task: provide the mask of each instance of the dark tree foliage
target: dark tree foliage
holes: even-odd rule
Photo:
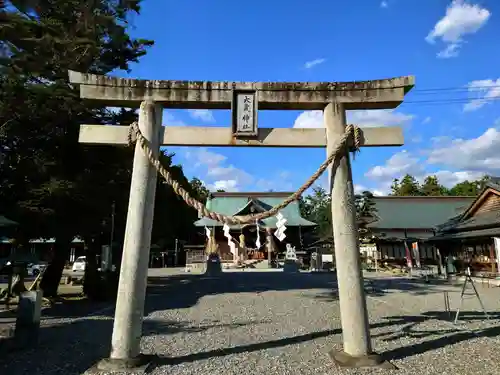
[[[21,224],[15,235],[18,246],[26,246],[29,238],[56,238],[50,263],[41,283],[45,296],[55,296],[73,237],[80,236],[86,241],[90,269],[98,267],[94,256],[99,253],[101,244],[109,244],[112,206],[115,206],[115,242],[120,243],[123,237],[128,202],[133,149],[105,146],[86,146],[78,143],[79,126],[83,123],[100,124],[129,124],[136,119],[136,112],[131,110],[109,111],[103,104],[97,107],[79,98],[79,90],[68,83],[68,70],[105,74],[118,70],[129,71],[129,64],[137,61],[153,43],[149,40],[135,39],[129,35],[130,17],[140,12],[140,1],[114,0],[27,0],[0,2],[0,134],[0,206],[4,214]],[[158,184],[153,239],[168,245],[181,236],[187,239],[192,234],[196,212],[185,205],[159,177]],[[165,151],[160,157],[183,186],[194,192],[179,166],[172,166],[172,155]]]
[[[449,189],[442,185],[441,185],[437,176],[429,176],[425,178],[423,184],[419,184],[416,178],[410,175],[405,175],[401,180],[395,179],[391,187],[391,195],[398,196],[475,196],[481,192],[487,182],[490,181],[491,177],[487,175],[477,180],[471,181],[466,180],[457,184]]]
[[[314,187],[312,193],[299,201],[299,206],[303,217],[317,224],[315,231],[316,237],[320,239],[327,239],[333,236],[332,224],[331,207],[332,202],[329,194],[322,187]],[[376,208],[373,199],[373,194],[368,191],[364,191],[363,193],[355,195],[355,201],[356,217],[359,229],[360,237],[367,237],[370,233],[367,225],[376,220]]]

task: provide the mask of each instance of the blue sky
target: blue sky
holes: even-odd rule
[[[155,45],[139,63],[132,66],[131,77],[149,79],[257,81],[342,81],[375,79],[409,75],[416,76],[416,86],[396,110],[349,112],[349,121],[362,126],[403,126],[405,138],[405,146],[363,149],[352,165],[357,190],[368,189],[380,194],[387,193],[392,180],[409,173],[421,179],[430,174],[436,174],[444,184],[450,186],[464,179],[476,178],[486,173],[500,176],[500,104],[494,99],[500,96],[500,16],[500,0],[451,1],[447,0],[317,0],[307,3],[295,0],[251,1],[248,6],[243,1],[166,0],[162,1],[144,0],[141,15],[134,17],[132,35],[155,40]],[[298,188],[316,169],[326,156],[325,149],[205,148],[175,148],[170,149],[188,177],[197,176],[211,188],[246,191],[289,191]],[[166,126],[230,126],[230,111],[165,111],[163,121]],[[260,127],[321,127],[321,117],[316,112],[284,111],[260,111],[259,122]],[[326,177],[318,183],[326,185]]]

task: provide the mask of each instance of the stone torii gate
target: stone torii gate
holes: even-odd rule
[[[177,81],[126,79],[69,71],[70,83],[79,85],[81,98],[103,102],[109,106],[140,107],[138,125],[134,128],[138,140],[135,149],[131,187],[110,357],[97,364],[97,370],[118,370],[128,368],[139,368],[149,361],[139,353],[147,281],[148,257],[151,238],[157,170],[152,162],[158,155],[160,146],[303,147],[326,147],[329,156],[335,151],[339,154],[330,169],[330,182],[332,202],[332,215],[343,340],[343,352],[331,352],[332,357],[339,365],[356,367],[379,366],[384,362],[372,350],[366,301],[360,262],[359,242],[355,217],[353,181],[349,156],[354,140],[345,130],[353,127],[346,127],[346,110],[377,109],[395,108],[404,101],[404,96],[414,85],[414,76],[369,81],[313,83]],[[163,108],[194,109],[233,109],[233,127],[161,127]],[[256,122],[258,109],[273,110],[323,110],[325,128],[315,129],[280,128],[259,128]],[[89,144],[129,145],[130,130],[127,126],[81,125],[79,142]],[[380,127],[356,129],[356,147],[402,146],[404,142],[401,127]],[[204,215],[210,213],[197,206]]]

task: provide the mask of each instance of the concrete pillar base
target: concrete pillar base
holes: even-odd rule
[[[142,354],[135,358],[120,359],[106,358],[100,361],[93,367],[86,371],[84,375],[125,374],[143,375],[147,373],[149,367],[155,356]]]
[[[367,355],[363,356],[357,357],[352,356],[342,351],[333,350],[329,352],[329,355],[332,359],[339,367],[350,368],[378,368],[392,370],[398,369],[395,365],[390,362],[383,359],[383,357],[376,353],[371,353]]]

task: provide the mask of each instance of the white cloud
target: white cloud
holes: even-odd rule
[[[209,190],[214,191],[218,189],[223,189],[227,191],[238,191],[247,185],[252,183],[254,179],[249,173],[232,165],[225,166],[226,159],[228,158],[223,155],[210,151],[205,148],[193,148],[195,149],[185,151],[184,155],[187,160],[192,163],[195,167],[200,169],[196,174],[203,173],[204,175],[202,179]]]
[[[384,126],[389,126],[404,125],[410,122],[414,117],[414,116],[395,111],[396,110],[366,110],[362,111],[347,111],[347,121],[354,124],[365,127]]]
[[[392,126],[408,124],[414,117],[413,115],[406,114],[392,110],[371,110],[351,111],[347,111],[347,122],[364,127],[383,126]],[[301,113],[295,120],[293,127],[298,128],[323,128],[323,111],[318,110],[316,111],[306,111]]]
[[[388,159],[385,165],[372,167],[369,171],[365,173],[365,176],[369,178],[383,183],[392,181],[395,178],[400,178],[406,174],[409,174],[415,176],[419,176],[424,174],[424,170],[419,158],[412,155],[405,150],[396,153]]]
[[[186,158],[194,163],[195,167],[199,166],[204,165],[210,168],[215,167],[227,159],[224,155],[209,151],[203,147],[195,148],[191,150],[186,150],[184,154]]]
[[[360,194],[364,192],[365,191],[370,191],[373,195],[378,196],[383,196],[388,195],[388,191],[384,191],[377,189],[372,189],[367,187],[363,185],[355,184],[354,187],[354,193],[356,194]]]
[[[222,180],[236,180],[238,187],[240,187],[252,183],[254,179],[249,173],[232,165],[226,167],[222,166],[211,167],[207,172],[207,177],[217,181]]]
[[[301,113],[296,119],[293,126],[295,128],[320,128],[324,127],[323,120],[323,111],[317,110],[313,111],[306,111]]]
[[[280,171],[278,175],[279,177],[279,178],[284,180],[290,178],[291,174],[289,171],[281,171],[281,173]]]
[[[258,179],[255,185],[259,191],[277,191],[281,192],[294,190],[294,186],[290,180],[289,180],[292,175],[289,171],[283,170],[273,174],[278,178],[272,179],[268,179],[262,178]]]
[[[434,147],[429,152],[427,163],[432,164],[437,164],[444,165],[461,170],[495,174],[500,172],[500,130],[493,128],[489,128],[483,134],[476,138],[470,139],[462,139],[460,138],[452,140],[445,138],[440,139],[439,147]]]
[[[491,79],[479,80],[471,81],[467,86],[469,90],[469,96],[473,99],[466,104],[463,109],[465,111],[473,111],[478,109],[482,107],[486,104],[497,98],[500,98],[500,78],[495,80]]]
[[[189,160],[195,167],[201,169],[196,173],[204,173],[202,180],[204,180],[208,189],[212,191],[219,189],[223,189],[227,191],[238,191],[254,181],[254,177],[245,171],[232,165],[225,165],[227,158],[223,155],[210,151],[203,147],[199,147],[191,150],[186,150],[184,154],[185,158]]]
[[[476,4],[471,4],[463,0],[453,0],[446,10],[446,15],[436,23],[433,29],[426,37],[427,42],[434,44],[437,38],[447,45],[445,49],[436,55],[440,58],[447,58],[456,57],[462,44],[464,43],[463,37],[469,34],[473,34],[486,24],[491,15],[488,10]]]
[[[295,128],[324,128],[323,119],[323,111],[319,110],[314,110],[312,111],[305,111],[299,114],[295,120],[293,126]]]
[[[427,175],[435,175],[440,183],[444,186],[450,188],[461,182],[466,180],[471,181],[479,179],[485,175],[485,173],[469,171],[462,171],[454,172],[446,170],[441,170],[434,173],[430,173]]]
[[[189,110],[189,112],[190,116],[194,119],[200,120],[204,122],[211,123],[215,121],[212,111],[205,109],[201,109],[199,110]]]
[[[239,190],[238,181],[234,180],[218,180],[216,181],[212,184],[208,184],[207,187],[210,191],[216,191],[221,189],[228,192],[232,192],[237,191]]]
[[[432,149],[423,151],[419,157],[406,151],[398,152],[388,159],[384,165],[374,166],[364,176],[377,182],[377,189],[384,192],[388,190],[394,178],[400,179],[406,174],[410,174],[422,183],[427,176],[436,175],[441,184],[447,187],[452,187],[458,183],[467,180],[476,180],[485,175],[500,175],[500,129],[490,128],[477,138],[467,139],[444,137],[435,137],[431,139]],[[425,167],[431,167],[437,171],[429,172]]]
[[[430,122],[431,120],[431,116],[430,118],[429,116],[425,118],[422,122],[422,124],[426,124]]]
[[[441,58],[445,59],[450,58],[457,57],[459,53],[459,49],[460,45],[458,43],[454,43],[446,46],[442,51],[438,52],[436,56],[439,58]]]
[[[360,194],[365,191],[370,191],[370,189],[363,185],[358,184],[354,184],[354,193],[356,194]]]
[[[325,58],[319,58],[311,61],[309,61],[304,64],[304,68],[306,69],[310,69],[327,61],[326,60]]]
[[[416,143],[420,143],[424,140],[423,139],[421,135],[417,135],[410,138],[410,140],[411,142]]]
[[[184,156],[188,163],[196,168],[195,174],[205,185],[211,191],[222,189],[229,192],[254,190],[261,191],[292,191],[295,185],[290,181],[291,173],[288,171],[282,170],[272,174],[277,177],[273,179],[259,178],[255,177],[243,169],[235,166],[229,163],[227,157],[202,147],[198,148],[189,148],[184,151]]]
[[[163,112],[163,117],[162,121],[164,126],[187,126],[185,125],[187,124],[180,120],[177,120],[170,112],[166,111]]]
[[[260,191],[275,191],[280,192],[293,191],[294,189],[293,185],[291,182],[284,179],[271,180],[262,178],[255,183],[255,185],[259,190]]]
[[[378,185],[376,189],[369,189],[375,195],[388,195],[390,192],[390,187],[394,179],[401,179],[404,175],[408,174],[414,177],[419,183],[423,183],[426,177],[431,176],[436,176],[441,184],[449,189],[458,183],[467,180],[471,181],[481,178],[486,173],[478,171],[461,171],[439,170],[435,172],[427,172],[423,166],[424,162],[421,158],[412,155],[405,151],[394,154],[384,165],[375,167],[369,170],[364,176],[377,181]]]
[[[383,1],[380,3],[380,7],[385,8],[389,7],[388,6],[388,2],[387,1]]]

